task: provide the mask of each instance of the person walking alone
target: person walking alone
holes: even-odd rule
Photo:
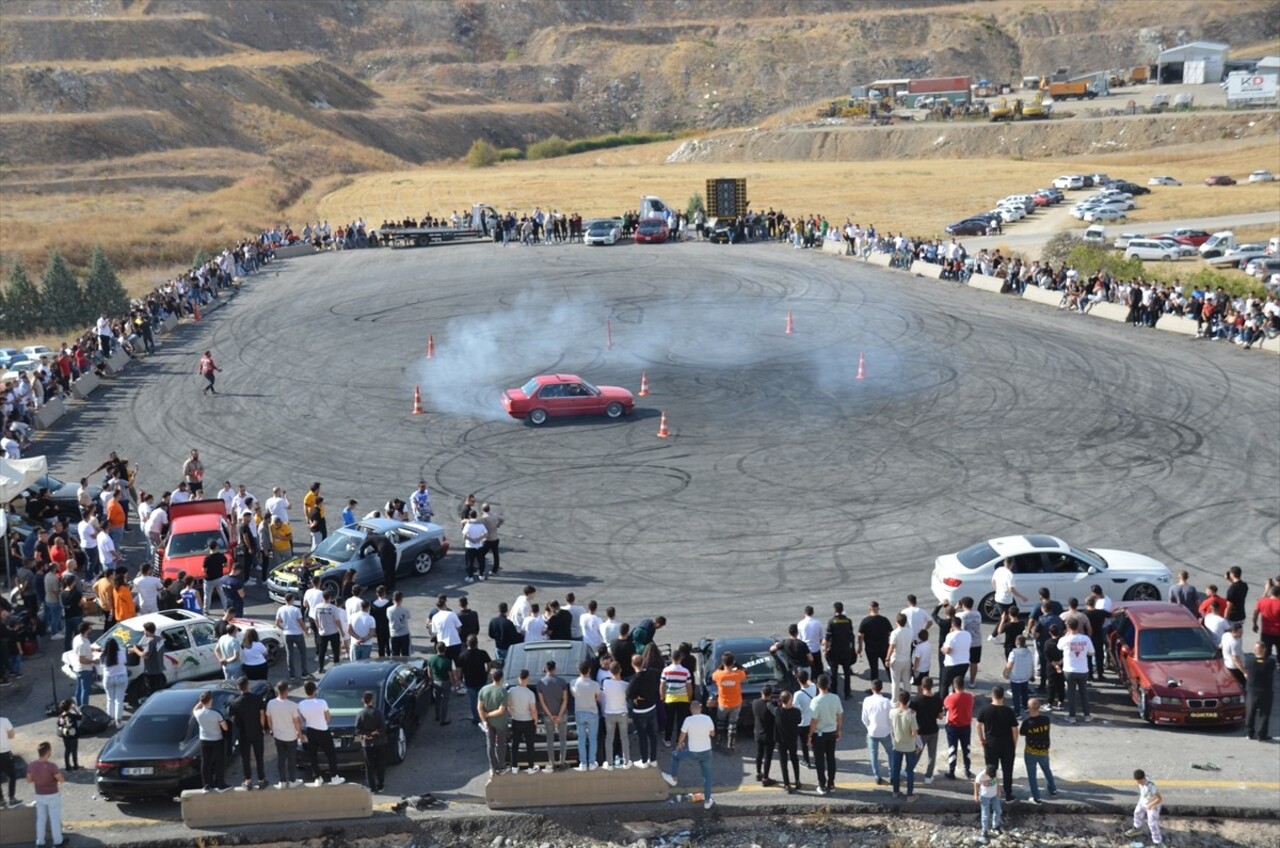
[[[1037,805],[1042,804],[1037,777],[1037,770],[1043,771],[1050,797],[1058,795],[1049,760],[1050,738],[1050,719],[1040,713],[1040,700],[1032,697],[1027,704],[1028,717],[1021,724],[1020,733],[1024,740],[1024,762],[1033,803]]]
[[[216,374],[222,370],[215,364],[210,351],[206,350],[201,358],[199,362],[198,371],[205,379],[207,383],[202,393],[208,393],[217,394],[215,386],[216,378]]]

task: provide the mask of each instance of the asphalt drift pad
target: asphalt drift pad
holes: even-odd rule
[[[138,368],[139,380],[113,398],[69,451],[68,468],[92,468],[110,448],[175,476],[189,447],[199,445],[211,479],[245,481],[260,494],[282,480],[297,498],[311,480],[322,480],[334,515],[350,496],[367,512],[426,478],[439,518],[452,517],[459,497],[474,491],[505,513],[503,571],[551,587],[577,588],[626,609],[629,620],[661,612],[681,624],[680,639],[731,632],[775,632],[781,624],[746,624],[770,614],[715,601],[719,591],[793,605],[927,596],[933,557],[991,535],[1033,531],[1059,534],[1078,544],[1143,551],[1171,565],[1220,575],[1222,551],[1254,575],[1272,569],[1280,551],[1280,415],[1275,359],[1093,320],[777,245],[506,248],[485,244],[410,251],[356,251],[292,260],[274,277],[254,279],[232,303]],[[535,429],[505,416],[499,394],[537,374],[559,371],[637,391],[643,369],[652,390],[630,417],[557,420]],[[217,399],[200,397],[194,357],[209,347],[224,370]],[[434,571],[424,592],[461,590],[461,566],[452,558]],[[412,415],[413,386],[421,385],[426,415]],[[668,414],[672,439],[656,438],[661,410]],[[855,380],[859,353],[865,356],[866,379]],[[784,333],[789,309],[796,332]]]

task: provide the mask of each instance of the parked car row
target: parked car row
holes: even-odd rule
[[[1037,207],[1054,205],[1061,202],[1064,198],[1062,191],[1052,188],[1044,188],[1029,194],[1011,195],[999,201],[994,209],[973,215],[947,226],[944,230],[950,235],[956,236],[973,235],[988,235],[1005,224],[1021,220],[1034,212]]]
[[[1276,180],[1275,174],[1267,170],[1261,169],[1251,172],[1246,181],[1248,184],[1271,182]],[[1237,180],[1228,175],[1212,175],[1204,179],[1205,186],[1228,186],[1238,184]]]

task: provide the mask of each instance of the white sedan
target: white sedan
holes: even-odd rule
[[[1106,595],[1114,600],[1159,600],[1165,597],[1171,580],[1170,571],[1163,563],[1141,554],[1105,549],[1081,550],[1054,536],[1042,535],[1000,537],[980,542],[956,553],[941,555],[936,560],[930,584],[936,599],[956,604],[963,597],[971,597],[986,620],[993,621],[998,617],[991,580],[993,573],[1002,560],[1011,560],[1015,588],[1029,600],[1017,602],[1022,612],[1030,611],[1037,600],[1039,588],[1048,588],[1051,598],[1065,604],[1070,597],[1079,598],[1082,609],[1091,586],[1098,583]]]
[[[598,219],[589,222],[584,233],[584,245],[612,245],[617,243],[621,237],[621,228],[619,222],[614,219]]]
[[[221,666],[213,654],[216,641],[214,622],[202,614],[183,609],[176,609],[137,616],[115,624],[94,642],[95,657],[99,657],[108,639],[116,638],[124,649],[136,646],[144,635],[143,628],[148,621],[156,624],[157,635],[163,640],[165,672],[168,683],[221,676]],[[271,623],[249,619],[235,619],[242,634],[247,627],[255,629],[260,641],[268,648],[268,666],[282,656],[285,643],[283,633]],[[138,702],[145,693],[142,662],[128,664],[129,684],[126,696],[131,702]],[[74,680],[79,666],[78,658],[74,651],[62,653],[62,666],[64,674]],[[101,689],[101,679],[94,684]]]
[[[1256,170],[1249,175],[1247,182],[1250,183],[1258,183],[1275,181],[1277,177],[1267,170]]]
[[[1180,186],[1181,182],[1169,176],[1156,176],[1148,179],[1148,186]]]
[[[1106,222],[1122,221],[1127,220],[1127,216],[1125,212],[1112,206],[1104,206],[1087,212],[1084,215],[1083,220],[1087,222],[1095,222],[1099,221]]]

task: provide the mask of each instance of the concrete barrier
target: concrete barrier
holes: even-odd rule
[[[50,399],[33,415],[36,428],[42,430],[50,429],[54,423],[64,415],[66,410],[62,397],[55,397]]]
[[[112,355],[106,359],[106,367],[108,372],[113,375],[122,372],[127,366],[131,360],[128,354],[121,348],[116,348]]]
[[[36,835],[36,814],[35,807],[24,803],[21,807],[0,809],[0,846],[23,845],[30,845],[34,843]]]
[[[981,274],[972,274],[969,279],[968,287],[999,294],[1004,285],[1004,280],[1000,278]]]
[[[198,790],[184,790],[181,797],[181,813],[184,824],[191,828],[217,828],[250,824],[367,818],[373,815],[372,795],[366,787],[351,782],[336,786],[305,787],[246,791],[241,790],[208,793]]]
[[[93,391],[100,387],[101,383],[101,379],[91,372],[84,374],[78,379],[72,383],[71,389],[73,395],[82,400],[86,400]]]
[[[867,261],[872,264],[878,265],[882,267],[890,267],[892,258],[892,255],[887,253],[873,252],[867,257]]]
[[[940,280],[944,267],[941,265],[920,261],[916,261],[911,268],[911,272],[919,276],[931,279]]]
[[[170,333],[178,326],[179,320],[176,315],[171,314],[161,321],[160,330],[161,333]]]
[[[1062,301],[1063,296],[1063,292],[1041,288],[1033,285],[1028,285],[1022,295],[1022,299],[1055,307],[1059,307]]]
[[[1261,341],[1254,344],[1254,348],[1273,354],[1280,354],[1280,336]]]
[[[843,240],[823,239],[821,251],[824,253],[835,255],[846,255],[848,246]]]
[[[303,242],[299,242],[292,245],[279,247],[275,249],[274,254],[277,259],[283,259],[314,254],[316,252],[310,243]]]
[[[1122,323],[1125,323],[1129,311],[1129,307],[1118,304],[1104,302],[1100,302],[1093,305],[1086,314]]]
[[[1191,336],[1195,336],[1197,325],[1196,321],[1174,315],[1164,315],[1157,322],[1156,328],[1160,330],[1183,335]]]
[[[486,786],[486,801],[490,809],[510,809],[528,807],[548,807],[621,803],[658,802],[667,800],[670,788],[662,779],[658,768],[633,768],[608,771],[579,772],[570,770],[532,776],[509,773],[493,777]]]

